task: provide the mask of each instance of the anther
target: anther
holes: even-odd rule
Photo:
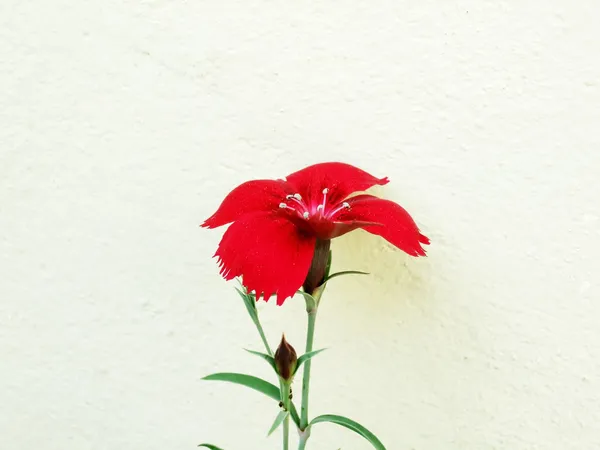
[[[350,204],[347,202],[343,202],[342,205],[344,208],[349,209],[350,209]]]
[[[304,212],[303,214],[303,218],[307,220],[308,218],[309,220],[309,214],[308,212]]]
[[[324,195],[328,194],[329,190],[328,188],[324,188],[322,192]]]
[[[302,199],[302,196],[298,193],[297,193],[292,196],[292,197],[299,201],[303,200]]]
[[[323,210],[324,206],[324,205],[321,204],[317,206],[317,211]]]

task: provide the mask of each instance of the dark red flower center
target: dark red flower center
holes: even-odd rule
[[[321,202],[307,202],[300,193],[291,194],[286,196],[284,200],[279,204],[279,208],[287,213],[289,218],[302,230],[309,234],[314,235],[321,239],[331,239],[333,236],[333,231],[335,227],[335,217],[342,211],[350,210],[350,204],[346,201],[332,205],[328,203],[327,196],[329,193],[329,188],[324,188],[322,191],[323,196]]]

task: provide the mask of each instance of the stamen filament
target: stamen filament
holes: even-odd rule
[[[304,202],[301,195],[298,193],[294,193],[296,194],[292,194],[286,195],[286,199],[293,202],[298,205],[299,209],[300,210],[297,210],[286,205],[286,208],[295,211],[297,211],[299,215],[305,219],[307,219],[306,215],[309,214],[308,208]]]
[[[323,194],[323,200],[322,204],[317,207],[317,211],[318,210],[320,209],[322,217],[324,214],[326,203],[327,193],[328,195],[329,190],[328,188],[324,188],[322,192]]]
[[[348,202],[344,202],[340,205],[339,205],[327,214],[327,218],[331,218],[336,214],[342,210],[345,209],[349,210],[351,207],[349,203]]]
[[[278,208],[290,210],[296,212],[296,209],[292,207],[291,207],[284,203],[280,203]]]

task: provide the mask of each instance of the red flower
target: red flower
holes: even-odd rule
[[[224,235],[215,254],[218,258],[222,275],[228,280],[241,276],[247,289],[268,300],[272,295],[277,294],[277,304],[281,306],[286,298],[293,296],[303,284],[310,269],[317,242],[330,240],[358,228],[380,236],[408,254],[414,256],[425,256],[425,251],[421,244],[429,244],[429,239],[421,233],[411,216],[398,204],[369,195],[348,196],[358,191],[363,191],[375,185],[383,185],[389,183],[387,178],[378,179],[360,169],[344,163],[332,162],[313,165],[289,175],[286,180],[256,180],[243,183],[228,194],[216,212],[202,224],[203,227],[214,228],[233,222]]]

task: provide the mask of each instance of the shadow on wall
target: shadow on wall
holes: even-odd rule
[[[325,296],[336,304],[336,314],[340,321],[356,319],[361,327],[374,331],[380,329],[385,322],[399,323],[420,318],[430,318],[436,315],[435,287],[439,288],[445,275],[441,273],[447,263],[440,264],[436,257],[440,255],[449,256],[444,251],[440,236],[434,235],[425,226],[422,230],[431,240],[433,245],[426,245],[427,257],[411,257],[382,238],[360,229],[344,235],[332,241],[333,261],[332,272],[348,270],[368,271],[369,275],[348,275],[332,281]],[[375,186],[365,193],[381,198],[387,199],[386,190],[379,186]],[[388,198],[396,203],[398,198]]]
[[[347,275],[332,281],[328,289],[331,295],[326,297],[337,304],[336,313],[342,322],[346,314],[348,319],[358,315],[361,319],[361,326],[371,329],[380,327],[383,320],[395,320],[417,315],[429,315],[434,305],[433,287],[430,280],[436,260],[430,256],[435,253],[428,248],[428,257],[414,258],[397,249],[382,238],[362,230],[358,230],[336,239],[333,243],[333,265],[332,272],[347,270],[369,271],[369,275]]]

